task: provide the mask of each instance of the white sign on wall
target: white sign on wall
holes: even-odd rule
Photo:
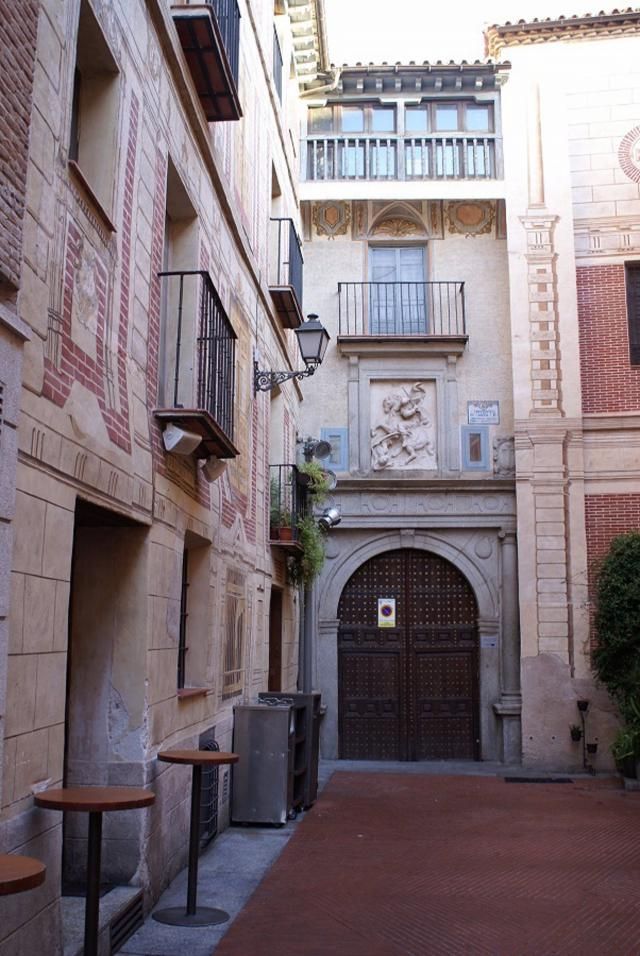
[[[468,401],[468,424],[475,425],[483,424],[488,425],[500,423],[499,401]]]
[[[396,598],[378,598],[378,627],[392,628],[396,627]]]

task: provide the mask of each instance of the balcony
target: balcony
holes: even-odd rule
[[[236,335],[225,312],[209,274],[203,271],[159,272],[164,282],[164,311],[160,397],[162,406],[154,410],[155,417],[165,424],[170,423],[201,436],[201,441],[194,453],[199,459],[214,456],[221,459],[237,457],[238,451],[233,442],[234,425],[235,347]]]
[[[328,136],[312,136],[302,142],[306,147],[306,160],[303,159],[303,177],[308,181],[345,181],[492,180],[498,178],[497,148],[499,141],[495,134],[445,136],[438,134],[399,137],[394,135],[377,136],[364,134],[356,137]]]
[[[307,496],[297,468],[294,464],[270,465],[270,516],[269,539],[271,545],[288,550],[297,550],[300,546],[298,540],[298,522],[306,514]]]
[[[407,337],[436,340],[453,343],[466,343],[464,282],[445,282],[342,282],[338,284],[339,306],[339,334],[340,338],[403,338]]]
[[[303,276],[303,260],[301,243],[292,220],[288,218],[271,218],[270,223],[270,260],[269,287],[275,309],[282,323],[286,328],[297,329],[303,321],[302,304]]]
[[[242,115],[238,94],[240,15],[237,0],[202,0],[198,3],[187,1],[172,6],[171,10],[183,51],[200,101],[208,122],[238,120]]]

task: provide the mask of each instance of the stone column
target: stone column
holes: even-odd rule
[[[314,683],[314,687],[322,692],[322,703],[326,708],[326,712],[321,724],[321,756],[326,759],[336,759],[338,752],[338,668],[337,639],[339,619],[324,619],[319,622],[316,663],[317,667]]]
[[[514,531],[502,531],[499,536],[501,544],[502,592],[501,687],[501,698],[494,706],[494,711],[502,720],[502,760],[508,764],[519,763],[521,759],[521,718],[522,702],[520,682],[520,647],[518,603],[517,554],[516,536]]]

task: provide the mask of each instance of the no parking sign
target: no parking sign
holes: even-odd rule
[[[378,598],[378,627],[390,627],[392,628],[396,626],[396,598]]]

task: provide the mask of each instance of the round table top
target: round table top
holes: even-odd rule
[[[239,759],[239,755],[234,753],[198,750],[172,750],[159,752],[157,756],[159,760],[171,763],[197,765],[207,765],[211,766],[237,763]]]
[[[151,792],[142,788],[124,787],[86,787],[82,786],[46,790],[35,795],[34,801],[37,806],[49,809],[88,812],[114,811],[141,808],[152,805],[156,796]]]
[[[9,854],[0,856],[0,896],[25,891],[36,887],[44,882],[46,871],[45,864],[38,860],[27,856]]]

